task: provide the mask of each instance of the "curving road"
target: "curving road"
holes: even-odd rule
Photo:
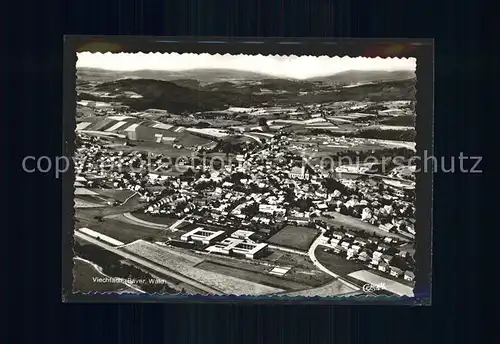
[[[340,276],[327,269],[326,267],[319,262],[315,255],[315,251],[318,245],[319,246],[321,242],[325,238],[323,235],[324,231],[322,229],[322,233],[315,240],[310,247],[308,253],[309,256],[314,265],[320,270],[339,280],[340,281],[356,291],[360,290],[361,288],[360,287],[349,282]]]
[[[262,146],[263,144],[263,143],[260,138],[259,138],[256,136],[248,134],[244,134],[243,136],[250,138],[254,140]]]
[[[160,224],[147,221],[140,219],[134,216],[130,213],[124,213],[122,214],[112,215],[107,217],[111,218],[115,218],[119,220],[133,224],[139,225],[147,227],[161,230],[165,230],[176,231],[176,227],[180,225],[185,219],[185,218],[178,220],[171,225]]]

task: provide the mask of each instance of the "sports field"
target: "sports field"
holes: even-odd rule
[[[337,227],[344,226],[344,228],[354,231],[358,231],[362,230],[367,232],[371,234],[375,233],[380,236],[385,237],[394,237],[399,239],[403,241],[410,241],[402,235],[395,233],[390,233],[383,230],[376,226],[366,222],[364,222],[357,218],[350,216],[341,214],[337,212],[333,213],[334,218],[321,216],[319,218],[329,224]]]
[[[318,233],[316,229],[306,227],[292,226],[286,226],[281,230],[270,238],[268,241],[271,244],[293,248],[300,250],[305,251],[309,248]]]

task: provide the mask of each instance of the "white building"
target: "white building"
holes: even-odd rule
[[[209,247],[205,250],[212,253],[217,253],[227,255],[235,255],[242,256],[249,259],[254,259],[259,257],[263,253],[264,253],[268,245],[265,243],[258,243],[260,244],[245,241],[240,239],[232,238],[227,238],[218,244]]]
[[[306,172],[306,165],[305,167],[304,163],[302,167],[293,167],[288,174],[289,174],[289,177],[293,179],[309,179],[309,177],[310,177],[308,172]]]
[[[237,230],[231,234],[231,237],[237,239],[248,240],[248,239],[251,235],[255,233],[256,232],[251,231],[241,230]]]
[[[199,227],[181,236],[181,240],[186,242],[190,241],[199,242],[203,244],[208,245],[212,243],[215,239],[225,233],[224,231],[214,231],[206,230],[202,227]]]

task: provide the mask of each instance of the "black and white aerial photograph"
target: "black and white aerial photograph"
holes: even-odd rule
[[[74,205],[73,292],[108,294],[214,295],[291,297],[414,296],[415,278],[415,184],[416,58],[389,58],[171,53],[102,53],[78,52],[76,68],[76,117],[74,163]]]

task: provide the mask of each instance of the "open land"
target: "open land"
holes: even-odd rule
[[[78,258],[73,259],[74,264],[73,275],[74,279],[73,284],[74,289],[84,293],[104,293],[108,292],[119,293],[137,293],[138,291],[133,289],[126,285],[121,283],[97,283],[92,279],[99,278],[110,277],[100,272],[91,262]]]

